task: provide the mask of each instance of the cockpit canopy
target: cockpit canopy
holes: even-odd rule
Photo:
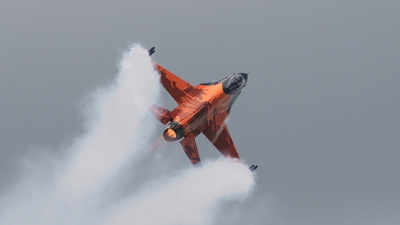
[[[241,75],[233,75],[229,80],[226,86],[227,91],[232,91],[237,89],[243,86],[245,82],[245,80],[243,76]]]

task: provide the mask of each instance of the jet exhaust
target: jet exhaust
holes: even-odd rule
[[[172,142],[179,139],[183,138],[185,131],[183,127],[179,124],[175,122],[171,122],[164,131],[163,134],[163,138],[168,142]]]

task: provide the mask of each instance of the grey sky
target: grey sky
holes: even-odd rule
[[[253,199],[266,198],[270,208],[282,224],[398,224],[400,220],[400,152],[400,103],[400,3],[396,1],[290,1],[286,0],[262,1],[170,1],[164,4],[153,1],[36,1],[2,1],[0,5],[0,191],[10,187],[18,177],[17,159],[28,152],[31,146],[44,146],[55,151],[82,131],[81,104],[83,95],[106,83],[117,73],[116,65],[122,52],[130,43],[139,42],[147,47],[156,46],[154,60],[192,84],[214,80],[238,72],[250,72],[248,85],[234,105],[228,124],[232,137],[242,157],[249,163],[258,165],[258,189]],[[208,152],[211,146],[203,137],[199,141],[200,154],[205,157],[219,156],[217,152]],[[166,96],[166,107],[171,109],[176,105]]]

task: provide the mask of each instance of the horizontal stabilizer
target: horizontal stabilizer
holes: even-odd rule
[[[153,105],[151,108],[152,113],[155,118],[165,125],[167,123],[172,120],[171,115],[170,117],[171,112],[168,110],[164,108],[157,105]]]
[[[200,166],[200,158],[197,146],[195,139],[196,135],[194,133],[190,133],[190,134],[180,141],[181,146],[182,144],[183,149],[192,163],[192,164],[196,166]]]

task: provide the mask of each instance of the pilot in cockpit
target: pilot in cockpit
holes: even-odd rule
[[[244,81],[244,79],[242,75],[235,75],[231,77],[227,85],[226,86],[227,90],[234,90],[239,88],[243,85]]]

